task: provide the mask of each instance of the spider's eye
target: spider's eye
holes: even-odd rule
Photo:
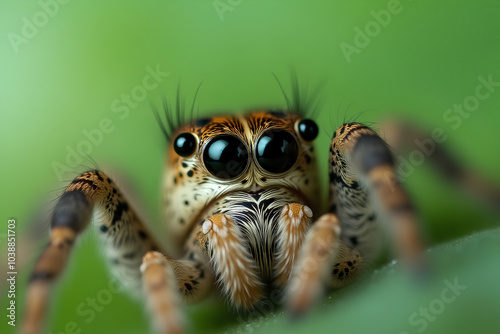
[[[298,131],[301,137],[306,141],[311,141],[315,139],[317,137],[318,133],[318,127],[316,123],[312,120],[308,119],[304,119],[298,122]]]
[[[298,145],[294,137],[288,131],[275,129],[273,130],[269,130],[263,133],[256,144],[256,157],[259,164],[263,169],[273,173],[281,173],[287,171],[294,165],[298,155]]]
[[[239,176],[244,170],[248,163],[248,152],[243,142],[236,137],[231,135],[221,135],[216,137],[207,144],[204,150],[203,155],[204,164],[209,172],[215,176],[222,179],[230,179]]]
[[[197,141],[195,137],[192,133],[185,132],[178,135],[175,139],[173,143],[173,146],[175,151],[178,155],[183,157],[187,157],[191,155],[196,151]]]

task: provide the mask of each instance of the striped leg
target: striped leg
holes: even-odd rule
[[[106,244],[106,253],[115,269],[123,273],[119,276],[133,279],[124,284],[140,284],[140,273],[139,268],[142,256],[148,251],[158,249],[156,244],[125,200],[115,184],[103,173],[99,171],[91,171],[78,176],[66,189],[54,209],[51,225],[50,242],[37,262],[29,283],[27,295],[27,302],[22,330],[23,333],[40,333],[43,319],[50,292],[50,288],[65,267],[69,258],[70,252],[77,237],[89,224],[92,214],[95,209],[99,210],[101,219],[97,227]]]
[[[298,316],[305,312],[321,295],[324,288],[331,279],[330,275],[334,262],[338,258],[340,241],[339,239],[341,231],[337,217],[333,214],[325,214],[318,219],[307,232],[305,240],[300,250],[298,259],[293,270],[291,279],[287,287],[286,294],[289,309],[294,316]]]
[[[376,218],[384,222],[388,222],[389,229],[393,231],[393,240],[400,255],[415,271],[419,271],[425,263],[423,250],[424,245],[419,232],[417,215],[406,193],[396,177],[393,157],[385,142],[372,130],[358,123],[350,123],[342,126],[335,132],[330,149],[330,211],[338,214],[342,230],[342,239],[348,247],[360,252],[365,262],[369,263],[376,259],[383,242],[383,238],[378,232],[378,227],[375,223]]]
[[[183,301],[190,302],[195,302],[205,297],[212,287],[213,276],[207,267],[208,259],[201,250],[196,239],[196,245],[191,245],[186,254],[186,259],[175,261],[158,252],[154,251],[149,252],[144,256],[141,271],[143,275],[143,287],[145,291],[149,309],[150,309],[153,317],[153,321],[160,333],[181,333],[183,328],[184,319],[181,310],[181,296]]]
[[[500,188],[485,178],[477,172],[463,164],[449,151],[444,143],[446,139],[441,132],[437,131],[429,132],[424,131],[411,124],[400,121],[392,120],[394,121],[387,121],[382,124],[380,133],[391,147],[399,154],[403,154],[414,150],[425,154],[427,160],[443,178],[452,182],[464,190],[464,192],[473,196],[494,211],[500,214]]]
[[[199,242],[206,250],[210,256],[214,269],[220,280],[225,293],[230,299],[234,306],[248,309],[253,307],[262,297],[262,284],[257,274],[258,271],[244,240],[240,230],[231,217],[225,214],[219,213],[204,221],[202,227],[202,234],[200,235]]]
[[[175,274],[172,266],[162,254],[158,252],[153,251],[145,254],[141,267],[141,271],[143,274],[143,287],[147,296],[148,306],[152,314],[154,323],[157,330],[161,333],[177,334],[182,332],[184,320],[182,313],[180,311],[180,297],[176,290],[175,278]]]

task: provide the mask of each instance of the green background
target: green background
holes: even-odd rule
[[[200,81],[204,81],[199,94],[200,115],[284,106],[283,96],[271,73],[275,73],[287,88],[290,84],[290,72],[293,68],[301,82],[323,86],[318,95],[323,104],[317,119],[321,129],[317,147],[325,176],[329,135],[345,120],[363,113],[358,120],[375,126],[387,115],[406,117],[430,129],[443,128],[449,138],[445,144],[464,161],[500,185],[498,144],[500,140],[500,91],[495,91],[455,130],[443,118],[444,111],[474,94],[480,76],[492,75],[494,81],[500,81],[500,1],[400,1],[401,10],[348,63],[340,48],[342,42],[354,44],[356,26],[363,30],[374,18],[370,12],[388,9],[388,1],[250,1],[220,1],[231,8],[219,16],[212,1],[72,1],[59,7],[57,12],[16,52],[9,39],[10,33],[21,34],[25,16],[31,23],[41,8],[37,2],[2,1],[0,7],[0,202],[2,223],[13,217],[17,220],[18,244],[31,243],[28,232],[36,236],[38,246],[23,255],[27,266],[19,269],[17,302],[19,322],[27,277],[42,245],[47,241],[48,223],[44,213],[67,182],[95,162],[127,189],[128,196],[152,228],[161,233],[159,191],[165,144],[148,102],[160,104],[162,95],[172,100],[179,85],[188,105]],[[470,287],[426,328],[425,333],[493,332],[499,328],[500,292],[494,278],[499,278],[498,231],[476,236],[459,245],[451,244],[434,252],[438,273],[431,283],[419,289],[407,282],[397,265],[380,271],[368,280],[325,299],[312,316],[290,326],[285,315],[276,310],[262,319],[239,322],[236,314],[226,313],[224,303],[210,300],[197,307],[188,308],[190,328],[194,331],[295,332],[383,333],[416,332],[407,317],[439,296],[445,279],[463,282]],[[102,249],[90,231],[76,247],[69,267],[55,292],[49,313],[48,332],[63,333],[67,321],[75,321],[84,333],[140,333],[150,327],[142,304],[132,301],[126,294],[117,294],[89,324],[75,312],[78,305],[108,286],[110,278],[100,257]],[[430,244],[438,244],[498,225],[496,217],[440,178],[424,165],[419,167],[404,181],[421,213]],[[75,149],[85,138],[82,131],[97,128],[104,118],[112,119],[114,131],[104,135],[101,143],[92,146],[90,157],[59,178],[54,171],[53,162],[65,163],[68,146]],[[158,66],[170,75],[123,119],[110,108],[113,101],[142,83],[147,67]],[[5,227],[1,227],[1,254],[5,254]],[[2,310],[2,334],[8,325]],[[2,306],[6,298],[2,291]]]

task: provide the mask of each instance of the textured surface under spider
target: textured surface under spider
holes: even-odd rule
[[[169,253],[159,247],[158,237],[149,232],[118,187],[104,172],[97,170],[85,172],[72,181],[54,208],[50,242],[36,264],[30,282],[22,333],[39,333],[51,286],[65,266],[77,236],[88,227],[94,210],[101,213],[94,225],[101,237],[111,266],[129,281],[132,290],[142,291],[157,330],[162,333],[178,333],[183,331],[182,302],[198,302],[215,289],[235,308],[250,311],[269,296],[269,291],[277,291],[285,302],[285,307],[294,315],[301,315],[312,307],[326,288],[340,288],[351,282],[379,256],[385,241],[378,229],[382,220],[393,230],[392,240],[401,257],[418,270],[424,263],[417,216],[408,196],[396,178],[394,160],[388,145],[374,130],[360,123],[345,123],[333,132],[329,154],[329,191],[326,209],[321,194],[320,177],[313,143],[318,135],[318,125],[296,112],[268,111],[254,111],[241,115],[219,116],[190,121],[173,131],[167,149],[163,188],[165,217],[167,232],[162,241],[167,240],[173,252]]]

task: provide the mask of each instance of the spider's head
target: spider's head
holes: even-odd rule
[[[241,116],[228,116],[207,118],[194,121],[180,128],[173,134],[167,158],[165,186],[167,217],[174,217],[172,224],[189,225],[212,203],[222,196],[237,191],[256,193],[264,189],[275,187],[286,188],[297,194],[311,207],[318,207],[318,174],[313,145],[313,141],[318,133],[318,127],[312,120],[304,119],[299,114],[277,111],[255,111]]]

